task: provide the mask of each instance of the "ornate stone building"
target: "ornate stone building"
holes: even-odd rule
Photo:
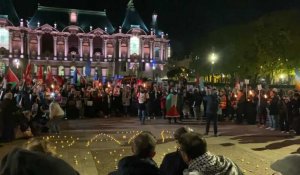
[[[152,15],[152,28],[149,30],[146,26],[136,10],[132,1],[129,1],[125,17],[122,25],[116,29],[113,27],[107,16],[106,11],[93,11],[39,6],[33,17],[29,21],[21,19],[19,19],[11,0],[0,0],[0,60],[2,64],[12,66],[27,59],[35,65],[35,72],[39,65],[45,65],[51,70],[53,75],[59,75],[67,77],[72,76],[72,71],[77,70],[89,76],[99,75],[113,77],[125,75],[133,75],[147,77],[162,76],[164,71],[164,66],[170,56],[170,48],[169,41],[166,35],[162,32],[158,34],[155,26],[157,17],[157,13]]]

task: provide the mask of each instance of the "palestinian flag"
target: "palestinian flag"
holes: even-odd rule
[[[26,67],[26,69],[24,73],[23,74],[23,79],[25,83],[27,83],[31,84],[32,80],[31,73],[31,67],[32,69],[31,63],[28,63]]]
[[[16,85],[19,81],[18,77],[17,77],[13,71],[12,72],[11,68],[8,68],[8,70],[6,76],[7,83],[12,83],[10,84]]]
[[[175,95],[171,93],[167,96],[166,101],[166,117],[169,118],[179,118],[180,116],[180,115],[177,110],[177,95]]]

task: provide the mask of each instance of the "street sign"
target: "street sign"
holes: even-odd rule
[[[249,83],[249,79],[245,79],[245,84],[248,85]]]
[[[262,86],[263,85],[259,84],[258,83],[257,88],[260,92],[262,90]]]

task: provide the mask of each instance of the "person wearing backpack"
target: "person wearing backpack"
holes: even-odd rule
[[[217,114],[219,105],[219,100],[216,91],[216,89],[212,89],[208,88],[207,91],[207,96],[205,98],[207,99],[205,99],[207,103],[206,110],[207,121],[206,126],[206,130],[205,135],[208,135],[210,126],[210,122],[213,121],[214,123],[214,136],[217,137],[218,135],[218,130],[217,126],[218,116]]]

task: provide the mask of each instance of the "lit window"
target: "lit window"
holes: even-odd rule
[[[168,58],[172,57],[171,56],[171,48],[172,47],[168,46]]]
[[[138,37],[134,36],[130,38],[130,55],[137,54],[135,55],[139,55],[140,45],[140,41]]]
[[[70,22],[73,23],[77,23],[77,13],[74,11],[70,13]]]
[[[0,29],[0,48],[2,47],[8,50],[9,50],[9,31],[7,29],[1,28]]]

